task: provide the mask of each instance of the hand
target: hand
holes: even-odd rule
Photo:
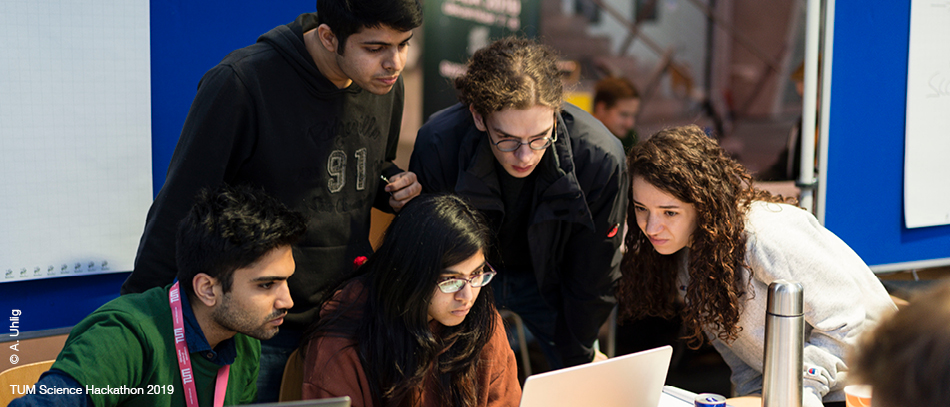
[[[593,357],[592,363],[600,362],[601,361],[605,361],[609,359],[609,357],[600,351],[599,350],[595,350],[594,359]]]
[[[412,199],[420,194],[422,190],[421,184],[417,180],[417,176],[412,172],[407,171],[395,175],[388,180],[390,181],[385,187],[385,191],[389,192],[391,196],[389,203],[393,209],[397,212]]]

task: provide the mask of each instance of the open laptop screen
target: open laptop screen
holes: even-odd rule
[[[525,382],[521,403],[521,407],[565,407],[588,406],[611,407],[657,407],[666,378],[672,354],[672,347],[664,346],[657,348],[618,357],[595,363],[591,363],[531,376]]]

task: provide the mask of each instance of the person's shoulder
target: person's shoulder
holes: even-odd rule
[[[347,309],[347,316],[361,318],[361,309],[366,302],[369,294],[361,278],[355,278],[338,290],[334,292],[330,299],[325,302],[321,307],[320,314],[321,318],[334,314],[338,310],[343,309]]]
[[[750,206],[745,218],[745,228],[747,239],[747,246],[759,250],[771,249],[780,251],[792,245],[800,243],[802,239],[813,239],[818,238],[823,234],[821,231],[822,227],[815,217],[808,211],[796,206],[787,204],[761,201],[755,201]]]
[[[166,287],[156,287],[141,293],[123,295],[107,303],[84,318],[72,328],[60,356],[72,353],[88,353],[90,349],[105,349],[122,352],[122,348],[145,351],[154,347],[168,347],[166,334],[173,328],[169,308]],[[74,347],[78,343],[78,348]]]
[[[764,224],[781,224],[785,225],[792,224],[797,224],[803,222],[810,222],[814,217],[811,213],[799,207],[790,204],[761,201],[754,201],[750,206],[747,215],[747,224],[751,225]]]
[[[621,141],[611,133],[602,123],[589,113],[570,103],[565,103],[562,112],[563,119],[568,128],[568,135],[575,150],[585,151],[590,150],[601,154],[610,159],[624,161],[625,155]]]
[[[582,174],[591,174],[594,178],[599,178],[601,174],[622,172],[625,168],[625,156],[622,144],[603,124],[587,112],[573,105],[566,103],[562,112],[562,117],[567,127],[567,136],[570,140],[572,159],[579,176],[585,178]]]
[[[133,335],[143,340],[160,334],[171,327],[172,323],[171,312],[168,305],[168,292],[169,286],[162,287],[154,287],[140,293],[123,295],[106,303],[90,314],[76,325],[73,331],[93,330],[98,333],[126,331],[128,335]]]
[[[277,51],[272,44],[262,42],[258,42],[229,52],[213,69],[229,68],[237,71],[249,69],[269,63],[279,56]]]
[[[156,287],[141,293],[123,295],[110,301],[85,317],[73,328],[70,334],[70,339],[81,336],[88,338],[100,335],[119,337],[138,338],[142,341],[148,341],[171,327],[171,317],[168,304],[167,291],[165,287]]]
[[[437,133],[441,131],[450,130],[465,125],[471,121],[471,114],[467,108],[459,102],[453,105],[438,111],[429,116],[429,117],[423,125],[421,129],[426,129],[430,132]]]
[[[294,31],[300,28],[295,26],[296,22],[290,24],[282,25],[273,28],[260,36],[256,42],[234,50],[227,54],[212,70],[219,69],[229,69],[240,72],[257,70],[272,64],[286,64],[285,58],[289,56],[295,56],[300,53],[300,48],[303,47],[302,40],[299,33]]]
[[[460,141],[473,127],[471,112],[460,103],[459,103],[432,114],[426,122],[420,129],[417,136],[417,143],[432,143],[437,145],[442,149],[450,145],[457,145]]]
[[[154,287],[141,293],[125,294],[108,302],[89,315],[108,314],[127,315],[131,318],[150,317],[159,314],[168,314],[168,286],[163,287]]]
[[[322,373],[328,365],[344,363],[343,361],[351,362],[360,360],[357,354],[358,342],[353,336],[336,333],[326,333],[328,334],[318,336],[304,342],[301,348],[303,353],[305,366],[313,370],[311,376],[316,375],[322,375]],[[362,368],[357,362],[354,367]],[[317,368],[321,364],[324,368]]]

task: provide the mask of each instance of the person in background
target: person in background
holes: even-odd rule
[[[638,137],[634,129],[636,118],[640,108],[640,97],[636,87],[630,80],[622,77],[607,76],[596,83],[593,104],[593,115],[605,125],[622,143],[625,151],[627,151],[638,142]]]
[[[354,407],[385,406],[518,406],[521,393],[514,354],[509,346],[501,318],[495,308],[488,284],[496,274],[485,258],[489,243],[489,232],[475,209],[454,195],[427,195],[415,199],[394,218],[379,248],[360,269],[362,275],[349,282],[324,305],[305,346],[303,391],[304,399],[349,396]]]
[[[176,283],[150,289],[143,293],[124,295],[105,304],[73,327],[51,370],[42,375],[36,387],[48,389],[13,400],[11,407],[42,406],[210,406],[220,395],[224,405],[249,404],[256,399],[261,342],[276,335],[285,315],[293,305],[287,282],[296,269],[291,247],[306,231],[305,218],[257,189],[222,186],[214,191],[202,190],[193,206],[181,222],[177,234],[177,278]],[[225,385],[215,384],[222,377]],[[179,355],[191,356],[180,360]]]
[[[412,32],[423,21],[419,0],[317,0],[318,13],[302,14],[289,24],[279,26],[262,35],[255,44],[232,52],[203,76],[185,122],[164,183],[148,213],[133,271],[121,288],[123,295],[169,284],[177,272],[174,260],[174,230],[199,189],[224,183],[248,185],[260,188],[308,218],[309,231],[294,248],[299,271],[289,282],[295,304],[280,335],[263,343],[259,400],[275,402],[287,356],[298,346],[302,332],[333,288],[352,274],[352,259],[373,252],[369,241],[371,207],[392,213],[422,191],[414,174],[398,169],[394,163],[403,112],[404,87],[400,75],[405,65]]]
[[[531,40],[511,37],[496,41],[476,52],[467,64],[467,73],[454,81],[462,102],[434,114],[418,133],[409,169],[417,174],[425,192],[452,192],[466,199],[488,219],[496,251],[485,254],[500,275],[494,291],[497,305],[518,313],[538,341],[552,369],[594,361],[594,344],[600,328],[616,303],[611,293],[619,273],[621,234],[628,185],[621,144],[597,119],[575,106],[563,102],[563,90],[553,51]]]
[[[785,203],[784,199],[754,188],[751,175],[696,125],[663,130],[633,148],[628,155],[628,169],[632,177],[631,198],[628,215],[639,225],[628,234],[618,295],[622,317],[670,316],[677,302],[685,304],[681,312],[690,342],[695,346],[708,338],[732,370],[732,382],[737,395],[761,394],[767,289],[772,280],[785,279],[800,282],[804,289],[804,332],[803,401],[804,407],[818,407],[843,400],[843,388],[850,370],[843,357],[863,333],[896,308],[879,280],[854,251],[803,209]]]
[[[855,377],[852,382],[870,384],[873,389],[872,402],[875,407],[926,406],[945,405],[950,398],[950,321],[950,283],[943,282],[923,294],[914,296],[909,304],[881,323],[871,332],[863,337],[852,359]]]

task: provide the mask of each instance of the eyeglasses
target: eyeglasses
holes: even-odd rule
[[[444,279],[437,284],[438,288],[444,293],[448,294],[460,291],[467,282],[469,284],[474,288],[482,287],[490,283],[490,282],[497,273],[490,265],[486,263],[482,273],[473,276],[467,279],[460,277],[452,277]]]
[[[512,152],[518,150],[523,145],[527,145],[533,150],[539,151],[548,148],[553,143],[557,141],[557,118],[555,117],[552,134],[553,138],[545,136],[537,138],[524,142],[514,139],[507,139],[495,142],[489,136],[489,142],[496,147],[499,151],[506,152]]]

